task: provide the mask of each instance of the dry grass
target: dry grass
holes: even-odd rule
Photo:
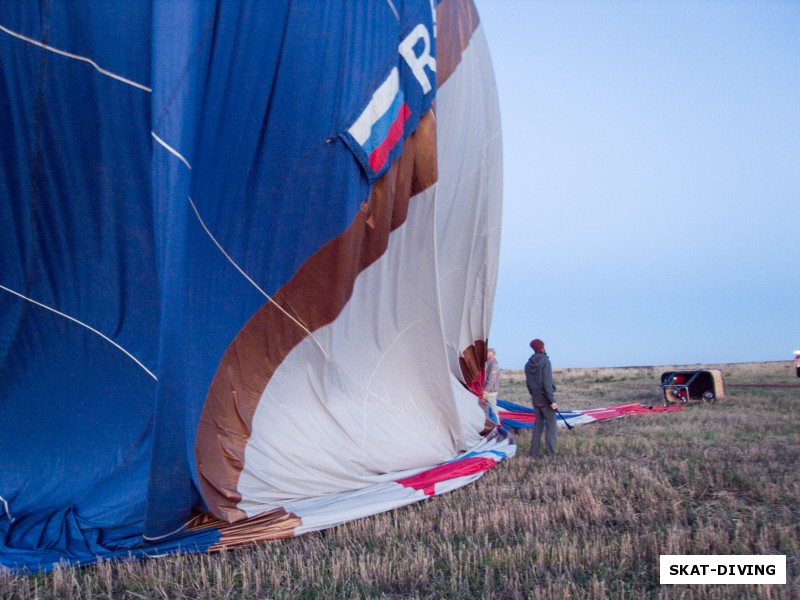
[[[800,390],[789,388],[736,388],[736,382],[795,383],[781,362],[768,364],[723,366],[730,400],[710,405],[697,405],[678,413],[637,416],[579,427],[560,436],[557,459],[545,463],[527,459],[530,433],[519,433],[519,455],[489,472],[477,483],[436,499],[296,539],[219,555],[173,556],[142,562],[105,563],[81,569],[66,568],[35,577],[0,576],[0,598],[659,598],[800,598],[800,476],[796,467],[800,459]],[[766,554],[788,555],[789,586],[659,586],[659,554]],[[630,402],[659,403],[658,375],[667,367],[556,373],[559,403],[565,408],[586,408]],[[526,401],[524,386],[517,372],[503,372],[500,397]]]

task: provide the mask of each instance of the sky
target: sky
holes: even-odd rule
[[[522,368],[530,353],[529,340],[543,338],[554,368],[700,364],[789,360],[800,345],[800,2],[771,0],[617,0],[475,0],[494,63],[503,126],[504,200],[499,273],[489,340],[503,369]]]

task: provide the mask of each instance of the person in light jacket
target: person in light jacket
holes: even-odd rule
[[[498,411],[497,399],[499,390],[499,383],[500,369],[499,364],[496,359],[496,354],[494,349],[490,348],[487,352],[486,376],[485,389],[484,387],[485,398],[491,406],[496,415]]]
[[[555,389],[552,377],[552,367],[548,356],[545,351],[545,343],[539,339],[535,339],[529,343],[534,352],[525,365],[526,384],[531,397],[531,401],[535,411],[535,425],[531,443],[530,456],[539,458],[542,454],[541,445],[541,438],[546,426],[546,454],[550,457],[554,456],[557,437],[557,429],[556,414],[557,406],[554,396]]]

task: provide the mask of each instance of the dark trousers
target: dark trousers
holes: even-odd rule
[[[542,407],[534,406],[535,414],[535,424],[531,444],[530,455],[534,457],[539,457],[542,455],[541,448],[541,436],[546,428],[546,454],[551,457],[555,455],[555,449],[557,438],[557,431],[556,412],[549,406]]]

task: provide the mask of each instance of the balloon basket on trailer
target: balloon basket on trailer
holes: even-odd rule
[[[692,370],[668,371],[661,374],[661,385],[665,406],[694,403],[714,402],[725,398],[723,378],[721,371],[717,369],[708,370]]]

